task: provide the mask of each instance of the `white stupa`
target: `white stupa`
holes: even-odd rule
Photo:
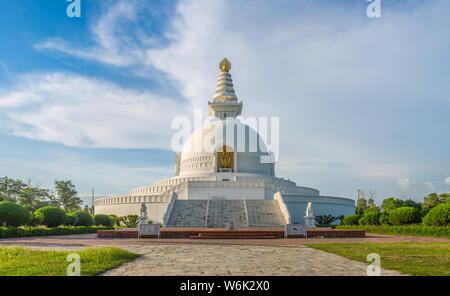
[[[104,198],[95,201],[95,213],[122,215],[138,214],[142,203],[146,203],[149,219],[156,223],[163,223],[163,227],[225,227],[225,222],[234,221],[240,227],[280,227],[286,223],[304,223],[304,213],[309,202],[313,203],[315,216],[330,214],[336,216],[354,214],[354,200],[340,197],[320,196],[319,190],[297,185],[292,181],[276,177],[274,164],[264,142],[257,132],[236,118],[241,115],[243,104],[239,101],[234,89],[230,73],[231,65],[227,59],[223,59],[219,65],[221,71],[213,101],[208,103],[209,114],[215,118],[192,133],[184,145],[181,153],[176,153],[175,162],[176,172],[173,178],[156,182],[153,186],[142,187],[132,190],[130,195]]]

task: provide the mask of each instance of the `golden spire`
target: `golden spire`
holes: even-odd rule
[[[219,67],[222,73],[223,72],[229,72],[229,71],[231,68],[231,63],[225,58],[219,63]]]

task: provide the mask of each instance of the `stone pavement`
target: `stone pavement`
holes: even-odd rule
[[[132,262],[124,264],[117,268],[106,272],[102,275],[121,276],[168,275],[242,276],[261,275],[290,276],[352,276],[366,275],[367,264],[350,260],[339,256],[307,247],[303,245],[295,246],[268,246],[242,245],[238,246],[228,245],[215,245],[209,244],[185,245],[170,245],[121,246],[126,249],[133,252],[143,254],[143,256]],[[398,271],[382,270],[382,275],[401,275]]]
[[[353,261],[340,256],[303,246],[307,243],[367,243],[374,242],[383,243],[406,242],[450,242],[450,239],[441,238],[368,234],[366,238],[308,239],[239,240],[234,239],[226,240],[148,239],[98,239],[94,233],[93,234],[75,235],[0,239],[0,246],[25,246],[40,249],[51,250],[74,250],[90,246],[116,246],[144,255],[136,260],[104,273],[106,275],[271,275],[365,275],[367,266],[365,263]],[[382,275],[401,275],[395,271],[382,270]]]

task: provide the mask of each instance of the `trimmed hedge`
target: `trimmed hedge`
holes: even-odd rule
[[[359,221],[359,224],[362,225],[379,225],[380,214],[378,212],[374,211],[366,211],[363,216]]]
[[[74,213],[77,217],[76,226],[91,226],[95,223],[94,222],[90,214],[86,212],[79,210],[80,211],[75,211]]]
[[[94,216],[94,224],[97,225],[109,226],[113,226],[113,220],[107,215],[102,214],[98,214]]]
[[[358,225],[358,222],[360,218],[358,215],[351,215],[344,217],[343,222],[344,225]]]
[[[40,215],[35,214],[37,213],[31,213],[30,216],[31,217],[30,220],[29,225],[32,226],[37,226],[42,225],[42,221],[43,217]]]
[[[11,226],[15,227],[23,225],[28,224],[30,220],[30,214],[27,209],[13,202],[4,201],[0,203],[0,227],[4,224],[7,226]]]
[[[368,233],[388,234],[399,235],[427,236],[438,237],[450,238],[450,226],[426,226],[418,224],[412,224],[408,225],[370,225],[350,226],[346,226],[340,225],[335,228],[340,229],[360,229],[364,230]]]
[[[412,224],[421,222],[421,215],[420,211],[416,208],[410,207],[401,207],[396,209],[389,213],[389,220],[390,224],[395,225],[397,225]]]
[[[67,219],[65,225],[68,226],[76,226],[76,223],[78,219],[76,215],[73,213],[67,213]]]
[[[381,225],[388,225],[389,223],[389,215],[388,213],[385,213],[381,214],[379,221]]]
[[[109,215],[109,216],[113,222],[113,225],[116,226],[120,226],[120,219],[115,215]]]
[[[114,227],[100,226],[81,226],[73,227],[61,226],[53,228],[37,227],[0,227],[0,238],[26,237],[35,236],[58,235],[80,234],[91,233],[95,233],[99,230],[112,230]]]
[[[66,212],[62,209],[57,207],[48,206],[39,209],[34,212],[35,216],[41,221],[42,225],[44,225],[48,227],[56,227],[62,225],[66,222],[67,218]]]
[[[439,205],[431,209],[428,214],[424,217],[423,222],[424,225],[445,226],[450,224],[450,203],[446,203]]]

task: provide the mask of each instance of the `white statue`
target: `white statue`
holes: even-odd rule
[[[310,202],[308,202],[308,203],[305,214],[306,215],[304,218],[305,224],[307,228],[315,228],[315,219],[313,215],[312,203]]]
[[[143,203],[141,204],[140,213],[140,218],[146,218],[147,216],[147,208],[145,203]]]
[[[314,217],[313,213],[312,204],[313,203],[309,202],[308,203],[306,210],[306,217]]]

